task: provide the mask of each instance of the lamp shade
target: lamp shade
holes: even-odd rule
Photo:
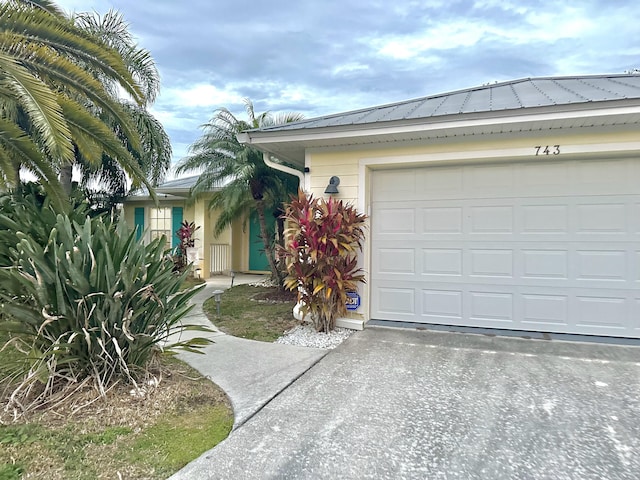
[[[324,192],[326,194],[335,194],[339,193],[338,186],[340,183],[340,178],[336,176],[332,176],[329,181],[329,183],[326,188]]]

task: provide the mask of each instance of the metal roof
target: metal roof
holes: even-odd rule
[[[190,193],[191,188],[195,185],[200,175],[179,178],[164,182],[155,188],[158,198],[165,200],[184,200]],[[127,200],[146,200],[150,198],[148,190],[144,188],[139,190],[138,190],[128,197]],[[229,183],[230,179],[226,179],[210,191],[216,190]]]
[[[383,122],[419,120],[452,115],[507,111],[539,107],[547,107],[589,104],[629,99],[640,99],[640,74],[612,74],[602,75],[528,78],[492,84],[430,96],[343,113],[329,115],[276,126],[253,130],[259,132],[302,130],[318,128],[366,125]]]
[[[171,190],[188,190],[192,188],[195,184],[199,177],[199,174],[194,176],[180,178],[168,181],[161,184],[155,188],[160,191]]]

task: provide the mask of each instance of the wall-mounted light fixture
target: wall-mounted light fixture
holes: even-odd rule
[[[326,194],[335,194],[339,193],[338,188],[337,188],[340,183],[340,180],[338,176],[332,176],[329,181],[329,183],[324,192]]]

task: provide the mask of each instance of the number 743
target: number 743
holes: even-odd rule
[[[545,146],[535,146],[534,148],[535,152],[535,156],[543,155],[559,155],[560,153],[560,145],[555,145],[551,146],[547,145]]]

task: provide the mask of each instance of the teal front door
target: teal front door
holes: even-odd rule
[[[250,219],[249,226],[250,243],[249,246],[249,270],[254,271],[269,271],[270,269],[267,257],[264,251],[264,244],[260,235],[260,228],[258,218],[256,214],[252,214]],[[275,218],[269,212],[265,212],[267,227],[272,235],[275,223]]]

